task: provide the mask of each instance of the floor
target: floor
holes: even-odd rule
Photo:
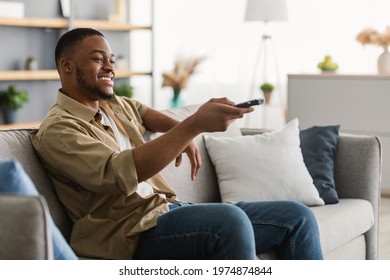
[[[379,254],[378,258],[382,260],[390,260],[390,198],[382,198],[381,201],[380,209],[379,228]]]

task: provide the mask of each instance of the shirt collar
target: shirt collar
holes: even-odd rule
[[[60,91],[58,91],[57,98],[57,104],[61,106],[71,114],[77,117],[82,119],[87,122],[90,122],[95,116],[97,112],[79,102],[63,93]]]

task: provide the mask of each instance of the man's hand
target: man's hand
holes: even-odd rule
[[[226,98],[213,98],[201,106],[197,112],[193,115],[196,119],[195,122],[197,126],[201,132],[206,132],[225,131],[231,123],[235,120],[243,117],[246,113],[250,113],[254,110],[252,107],[248,108],[238,108],[233,106],[235,103]]]
[[[192,140],[189,144],[184,150],[183,153],[186,153],[190,161],[191,167],[191,180],[195,181],[198,172],[202,164],[201,158],[197,144],[196,144],[195,140]],[[175,166],[178,167],[181,165],[182,159],[182,154],[180,154],[176,159]]]

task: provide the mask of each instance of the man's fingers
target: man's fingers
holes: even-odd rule
[[[180,156],[177,156],[175,164],[176,167],[179,167],[181,165],[182,159],[182,154],[178,155]]]

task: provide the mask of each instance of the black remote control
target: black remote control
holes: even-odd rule
[[[235,107],[242,108],[246,108],[257,105],[260,105],[264,103],[264,99],[260,98],[261,99],[255,99],[241,103],[234,105]]]

